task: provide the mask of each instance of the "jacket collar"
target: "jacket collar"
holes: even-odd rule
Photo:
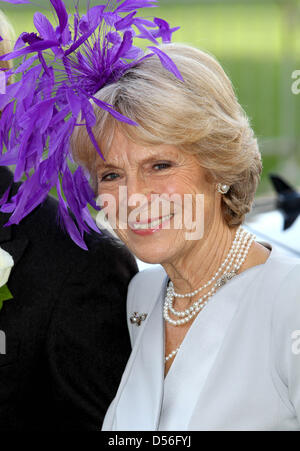
[[[163,300],[168,278],[164,275],[164,280],[152,310],[145,321],[144,328],[141,332],[135,345],[125,371],[122,378],[121,384],[112,407],[110,418],[106,418],[103,430],[157,430],[161,411],[163,393],[164,373],[164,329],[162,309],[163,309]],[[148,296],[149,306],[153,301],[152,294],[149,289],[145,296]]]
[[[229,332],[231,323],[237,313],[241,300],[240,289],[242,285],[245,293],[256,280],[257,268],[253,267],[233,279],[216,293],[211,301],[195,320],[181,345],[181,349],[172,365],[167,376],[164,381],[164,345],[163,300],[167,282],[167,276],[163,282],[152,311],[149,315],[136,341],[121,382],[117,395],[109,410],[104,422],[103,430],[159,430],[162,410],[162,401],[168,408],[170,418],[163,417],[162,430],[166,430],[164,422],[168,421],[174,427],[169,430],[182,430],[183,421],[178,414],[178,405],[182,406],[185,413],[186,428],[193,420],[195,411],[199,413],[199,401],[204,395],[212,373],[216,365],[217,359],[226,336]],[[145,289],[143,296],[145,300],[145,305],[151,305],[154,290]],[[187,368],[194,368],[193,372],[184,377]],[[188,387],[197,386],[197,391],[192,391]],[[270,258],[276,256],[274,246]],[[265,263],[261,268],[264,272],[267,267]],[[205,417],[205,409],[202,402],[202,410]],[[252,277],[244,277],[250,272]],[[142,293],[136,293],[137,298]],[[259,276],[263,277],[262,271]]]
[[[11,172],[5,167],[0,167],[0,198],[2,197],[5,192],[13,182],[13,176]],[[9,215],[0,212],[0,243],[2,243],[11,240],[12,232],[11,227],[4,227],[4,226],[7,222],[9,219]]]

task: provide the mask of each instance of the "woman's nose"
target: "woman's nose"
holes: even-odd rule
[[[133,176],[129,176],[127,179],[127,190],[128,198],[133,195],[136,196],[138,195],[145,196],[148,198],[152,191],[151,182],[152,181],[146,180],[144,176],[139,175],[135,175]]]

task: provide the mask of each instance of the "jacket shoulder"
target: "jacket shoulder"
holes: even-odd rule
[[[276,291],[275,302],[274,314],[277,320],[285,325],[297,322],[299,329],[300,321],[300,260],[294,262],[289,264],[287,268],[287,271]]]
[[[139,296],[142,294],[147,294],[147,297],[155,295],[155,293],[160,291],[163,282],[166,276],[165,270],[160,266],[155,266],[155,267],[143,270],[137,273],[132,279],[129,285],[128,290],[128,300],[130,301],[134,299],[137,295]]]

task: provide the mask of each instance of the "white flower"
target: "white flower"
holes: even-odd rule
[[[9,278],[14,262],[12,256],[0,247],[0,287],[4,286],[7,282]]]

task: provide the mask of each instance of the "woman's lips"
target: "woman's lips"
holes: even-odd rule
[[[130,230],[136,234],[144,236],[145,235],[150,235],[163,228],[163,226],[169,222],[175,214],[171,214],[154,220],[149,219],[147,222],[141,223],[143,222],[133,223],[129,224]]]

